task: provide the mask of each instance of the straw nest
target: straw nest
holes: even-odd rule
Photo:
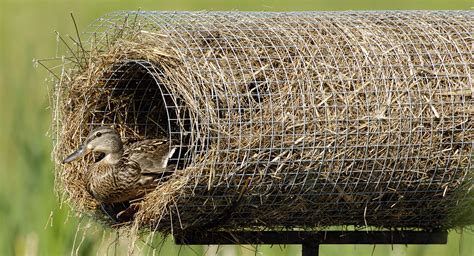
[[[469,12],[276,13],[162,13],[133,12],[112,14],[95,24],[99,31],[91,35],[88,46],[71,55],[72,64],[66,66],[56,90],[55,114],[57,138],[55,153],[58,161],[77,147],[92,128],[98,125],[114,125],[126,141],[163,136],[172,138],[181,151],[174,174],[143,199],[131,223],[137,228],[151,229],[166,233],[196,228],[229,229],[319,228],[334,225],[348,225],[386,227],[449,228],[473,223],[473,141],[474,137],[472,71],[472,17]],[[82,161],[60,166],[57,173],[58,189],[76,210],[106,219],[98,204],[85,190],[84,173],[95,157],[91,156]]]

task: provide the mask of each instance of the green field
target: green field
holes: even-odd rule
[[[114,10],[212,10],[244,10],[267,11],[406,9],[471,9],[474,5],[473,0],[400,0],[396,1],[366,0],[294,0],[290,1],[276,0],[232,0],[228,1],[208,0],[201,1],[183,0],[174,1],[100,0],[0,0],[0,225],[0,255],[104,255],[105,253],[121,255],[126,254],[123,243],[113,243],[116,234],[103,231],[102,227],[96,225],[86,217],[77,216],[67,205],[62,205],[54,191],[54,170],[51,158],[52,147],[50,97],[49,92],[52,85],[46,72],[42,67],[35,68],[32,59],[53,57],[57,55],[55,29],[63,34],[74,34],[74,28],[69,15],[73,12],[80,28],[85,29],[95,18]],[[474,255],[474,236],[471,231],[466,231],[462,234],[451,230],[448,245],[404,246],[321,246],[321,255],[373,255],[404,255]],[[191,248],[175,246],[169,239],[162,245],[156,244],[162,255],[203,255],[207,250],[207,255],[214,255],[215,248],[196,246]],[[264,255],[298,255],[300,248],[296,246],[261,246],[256,249]],[[256,255],[254,246],[237,247],[219,247],[219,255]],[[152,249],[140,242],[138,244],[144,248],[143,252],[151,255]]]

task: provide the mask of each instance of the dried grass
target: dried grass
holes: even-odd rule
[[[118,13],[102,20],[98,27],[106,31],[91,36],[90,49],[65,71],[56,92],[55,114],[59,119],[56,154],[57,160],[73,150],[95,124],[115,125],[124,138],[141,139],[146,137],[169,136],[187,152],[178,160],[181,164],[173,176],[144,198],[132,224],[137,229],[146,228],[166,233],[198,228],[208,229],[319,228],[335,225],[348,225],[386,227],[447,228],[473,223],[473,141],[474,137],[473,106],[472,35],[473,19],[469,12],[399,12],[256,14],[238,13],[141,13]],[[72,164],[60,166],[57,173],[58,188],[77,211],[101,215],[96,202],[85,190],[84,172],[92,157]]]

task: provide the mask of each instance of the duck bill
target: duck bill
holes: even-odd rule
[[[77,150],[68,156],[63,160],[63,163],[68,163],[75,160],[80,157],[84,156],[85,155],[87,151],[85,146],[83,145],[81,145]]]

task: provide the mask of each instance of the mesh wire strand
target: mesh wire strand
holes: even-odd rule
[[[65,69],[62,82],[57,85],[55,111],[59,111],[57,158],[65,155],[81,142],[93,126],[114,125],[126,140],[168,136],[180,150],[173,160],[178,164],[174,175],[145,198],[135,219],[135,225],[165,232],[194,228],[244,229],[249,228],[309,228],[342,225],[389,227],[447,228],[473,223],[473,93],[472,52],[474,23],[471,11],[405,12],[335,12],[269,13],[211,12],[117,12],[103,17],[91,25],[87,50]],[[85,191],[84,173],[92,158],[63,167],[58,176],[61,187],[80,211],[96,208],[96,203]]]

